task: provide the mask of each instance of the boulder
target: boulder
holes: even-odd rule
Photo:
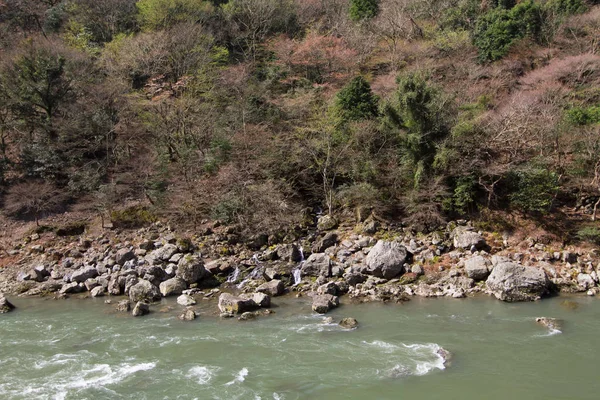
[[[130,300],[124,299],[126,300],[122,300],[117,303],[116,310],[120,312],[129,312],[131,309],[131,304]]]
[[[196,304],[196,300],[191,296],[186,294],[183,294],[177,298],[177,303],[183,306],[189,306],[194,305]]]
[[[96,286],[90,291],[90,295],[93,297],[99,297],[104,296],[104,287],[102,286]]]
[[[511,262],[505,262],[497,264],[486,281],[486,285],[493,295],[500,300],[509,302],[522,301],[530,301],[537,300],[549,292],[550,286],[550,282],[546,274],[543,269],[532,267],[527,267]]]
[[[108,288],[108,293],[112,295],[120,295],[124,293],[124,290],[126,281],[126,277],[122,276],[113,276],[109,283]]]
[[[239,314],[256,309],[258,306],[253,300],[235,296],[231,294],[227,293],[222,293],[219,297],[218,305],[219,309],[222,313],[233,314]]]
[[[477,249],[481,249],[486,247],[486,243],[485,239],[481,235],[476,232],[461,227],[455,229],[452,233],[454,246],[456,248],[460,248],[469,250],[473,248]]]
[[[337,227],[338,223],[336,219],[329,215],[325,215],[318,218],[317,225],[318,230],[323,231],[329,230],[333,229]]]
[[[78,293],[84,290],[85,286],[79,284],[75,282],[71,282],[71,283],[64,284],[60,290],[59,291],[60,294],[63,294]]]
[[[4,294],[0,293],[0,314],[9,312],[16,308],[16,307],[5,298]]]
[[[386,279],[391,279],[399,275],[403,272],[405,261],[406,263],[408,254],[406,248],[397,242],[390,242],[379,240],[373,248],[369,252],[366,258],[366,265],[362,272],[378,277]]]
[[[128,261],[133,260],[136,258],[135,254],[132,250],[127,248],[123,248],[118,250],[115,256],[115,260],[118,265],[123,265]]]
[[[590,274],[579,273],[577,277],[577,282],[579,286],[585,290],[592,288],[596,286],[596,283],[593,278]]]
[[[302,276],[320,276],[331,277],[331,266],[332,262],[329,256],[323,253],[312,253],[309,257],[303,264],[301,268],[301,272]]]
[[[251,298],[259,307],[263,308],[270,307],[271,303],[271,301],[270,296],[264,293],[254,293]]]
[[[339,305],[339,297],[328,294],[323,294],[319,295],[315,295],[313,298],[312,310],[320,314],[324,314],[331,310]]]
[[[132,311],[132,316],[137,317],[149,314],[149,304],[141,301],[138,301]]]
[[[138,302],[145,301],[149,302],[156,301],[161,299],[161,295],[159,289],[154,285],[150,282],[142,279],[138,281],[135,285],[131,286],[129,290],[129,297],[132,302]]]
[[[302,255],[299,248],[296,244],[286,244],[278,247],[276,253],[278,258],[285,261],[297,262],[301,261]]]
[[[338,294],[338,287],[335,282],[327,282],[317,288],[317,294],[327,294],[334,295],[334,296]]]
[[[190,308],[185,309],[183,312],[178,318],[183,321],[190,321],[195,320],[197,316],[196,312],[192,309]]]
[[[358,321],[354,318],[344,318],[340,321],[339,325],[343,328],[348,329],[354,329],[358,327]]]
[[[278,296],[284,293],[285,287],[282,281],[274,279],[259,286],[256,290],[257,292],[264,293],[268,295],[273,297]]]
[[[94,278],[98,276],[98,272],[95,267],[91,266],[87,266],[89,267],[84,267],[77,270],[72,273],[71,277],[71,281],[73,282],[82,283],[86,281],[88,279]]]
[[[174,277],[163,282],[159,285],[160,292],[164,297],[176,295],[180,295],[187,287],[186,282],[182,279],[178,277]]]
[[[465,271],[467,276],[472,279],[476,281],[484,280],[488,277],[490,272],[489,267],[489,261],[481,256],[475,256],[465,261]]]
[[[167,244],[151,252],[148,256],[149,261],[153,264],[156,263],[167,262],[172,256],[178,252],[177,246],[173,244]]]
[[[186,255],[179,260],[177,269],[176,276],[180,278],[189,284],[195,283],[207,274],[203,261],[198,257],[190,255]]]
[[[328,232],[327,234],[313,245],[312,250],[313,253],[322,253],[327,249],[335,245],[338,241],[338,235],[334,232]]]

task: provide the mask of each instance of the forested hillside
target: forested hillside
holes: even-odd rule
[[[504,209],[534,219],[568,206],[594,221],[600,193],[600,3],[596,0],[138,0],[0,0],[0,197],[4,216],[35,219],[68,210],[82,210],[133,226],[159,218],[194,227],[205,219],[217,219],[250,232],[268,232],[311,222],[314,212],[364,219],[370,215],[412,224],[419,229],[432,229],[447,220]],[[581,226],[582,234],[600,239],[598,228]]]

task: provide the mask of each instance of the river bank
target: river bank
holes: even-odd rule
[[[387,400],[404,396],[433,399],[451,398],[472,399],[503,399],[508,398],[595,399],[600,388],[596,375],[597,355],[595,351],[600,318],[597,298],[579,295],[564,295],[539,302],[505,303],[486,296],[477,296],[471,299],[438,299],[416,298],[408,303],[394,304],[372,303],[345,305],[328,313],[336,322],[349,315],[358,319],[359,329],[345,330],[335,324],[324,323],[322,317],[312,312],[309,298],[279,297],[275,314],[249,322],[220,318],[210,312],[212,305],[193,324],[178,320],[176,311],[151,313],[146,318],[132,319],[116,312],[101,299],[53,301],[49,299],[14,298],[18,311],[0,318],[3,378],[0,382],[0,396],[7,399],[78,398],[111,399],[124,398],[163,399],[204,398],[227,399],[358,399],[372,397]],[[535,317],[544,315],[564,320],[563,334],[553,332],[535,323]],[[435,352],[439,346],[453,354],[450,362],[444,367]],[[170,307],[182,309],[171,298],[161,300],[156,309]]]
[[[302,235],[281,237],[262,235],[246,238],[236,233],[234,228],[214,223],[194,233],[180,234],[159,223],[136,231],[116,230],[103,232],[99,235],[60,236],[55,232],[35,233],[21,239],[2,259],[0,274],[0,291],[10,296],[90,297],[128,296],[129,303],[122,302],[118,307],[144,316],[154,303],[166,297],[177,296],[180,303],[191,307],[184,319],[194,319],[194,306],[205,299],[219,299],[218,309],[222,316],[244,315],[248,318],[264,314],[259,309],[269,309],[272,298],[290,293],[311,298],[313,311],[323,314],[338,306],[341,297],[357,302],[381,301],[403,302],[415,297],[448,297],[459,298],[481,294],[488,294],[507,302],[536,300],[556,293],[584,292],[593,297],[598,293],[598,267],[600,259],[595,248],[558,247],[556,243],[528,237],[519,237],[477,230],[467,221],[451,222],[445,229],[428,234],[416,233],[398,226],[383,226],[373,220],[354,226],[342,226],[324,216],[319,222],[317,230],[306,232]]]

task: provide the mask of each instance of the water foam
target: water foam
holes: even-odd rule
[[[240,383],[245,381],[245,379],[248,374],[248,369],[244,367],[243,369],[239,371],[235,378],[231,381],[226,383],[225,385],[228,386],[232,385],[236,383]]]
[[[218,369],[219,368],[213,367],[200,366],[196,366],[191,368],[185,376],[190,379],[196,379],[199,385],[204,385],[210,382],[213,378]]]
[[[392,354],[407,360],[402,363],[395,363],[392,367],[388,369],[388,375],[392,377],[397,377],[413,375],[418,376],[426,375],[436,369],[440,370],[444,370],[446,361],[445,354],[448,354],[442,347],[435,343],[417,344],[403,344],[397,345],[383,341],[377,340],[371,342],[367,342],[363,341],[363,343],[376,348],[387,354]]]

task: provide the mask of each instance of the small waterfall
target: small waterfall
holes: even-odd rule
[[[238,284],[237,287],[239,289],[243,288],[244,285],[250,280],[257,279],[262,276],[264,268],[260,262],[258,258],[257,254],[254,254],[252,258],[252,259],[256,265],[256,266],[247,277]]]
[[[298,285],[301,281],[301,269],[305,261],[304,252],[303,253],[303,248],[300,244],[298,247],[300,255],[300,261],[297,267],[292,270],[292,277],[293,275],[294,282],[293,286],[294,286]]]
[[[235,270],[230,274],[228,275],[227,282],[232,283],[236,282],[238,280],[240,272],[240,270],[238,266],[236,266]]]

